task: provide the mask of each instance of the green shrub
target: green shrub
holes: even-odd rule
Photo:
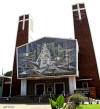
[[[52,109],[57,109],[57,105],[56,107],[57,104],[55,103],[57,102],[51,99],[49,99],[49,101],[51,105]]]
[[[57,99],[56,101],[57,105],[58,108],[62,108],[64,104],[65,98],[64,100],[64,96],[60,95]]]
[[[50,94],[50,99],[54,100],[55,101],[56,101],[56,97],[51,93]]]
[[[65,103],[65,99],[63,95],[60,95],[60,96],[59,95],[57,99],[55,97],[54,95],[50,95],[49,102],[50,102],[52,109],[75,109],[76,106],[75,103],[77,104],[77,102],[74,101],[77,101],[77,100],[75,100],[76,98],[75,96],[73,100],[73,95],[70,97],[70,99]],[[78,100],[79,103],[80,103],[80,101],[83,101],[82,99],[80,101]],[[79,97],[77,97],[78,99]],[[78,96],[79,96],[79,95]],[[65,103],[65,104],[64,104]]]
[[[85,97],[79,94],[74,94],[69,97],[69,101],[74,103],[76,107],[80,105],[80,103],[85,101]]]
[[[59,96],[58,97],[55,101],[55,97],[54,96],[50,96],[49,102],[50,102],[52,109],[58,109],[63,108],[64,104],[64,100],[65,102],[64,97],[64,96],[61,95]]]

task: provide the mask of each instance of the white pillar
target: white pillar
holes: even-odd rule
[[[72,94],[74,93],[74,90],[76,90],[76,77],[69,77],[69,93]]]
[[[27,80],[21,80],[21,96],[26,96],[27,94]]]

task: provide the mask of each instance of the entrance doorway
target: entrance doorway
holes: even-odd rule
[[[64,83],[55,83],[55,94],[58,95],[62,94],[63,90],[65,93],[65,88]]]
[[[45,92],[45,89],[44,84],[36,84],[36,88],[35,91],[36,89],[36,94],[35,95],[39,96],[43,96]]]

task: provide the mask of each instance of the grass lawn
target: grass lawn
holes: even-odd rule
[[[100,104],[90,104],[88,105],[81,105],[76,109],[100,109]]]

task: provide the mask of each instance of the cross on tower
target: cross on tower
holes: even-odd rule
[[[81,10],[85,10],[85,8],[80,8],[80,6],[81,5],[77,4],[77,9],[73,9],[73,11],[78,11],[79,20],[81,20],[82,19],[81,14]]]
[[[19,20],[19,22],[23,22],[22,26],[22,30],[24,30],[25,26],[25,21],[30,20],[27,18],[26,20],[25,15],[23,15],[23,19],[21,20]]]

